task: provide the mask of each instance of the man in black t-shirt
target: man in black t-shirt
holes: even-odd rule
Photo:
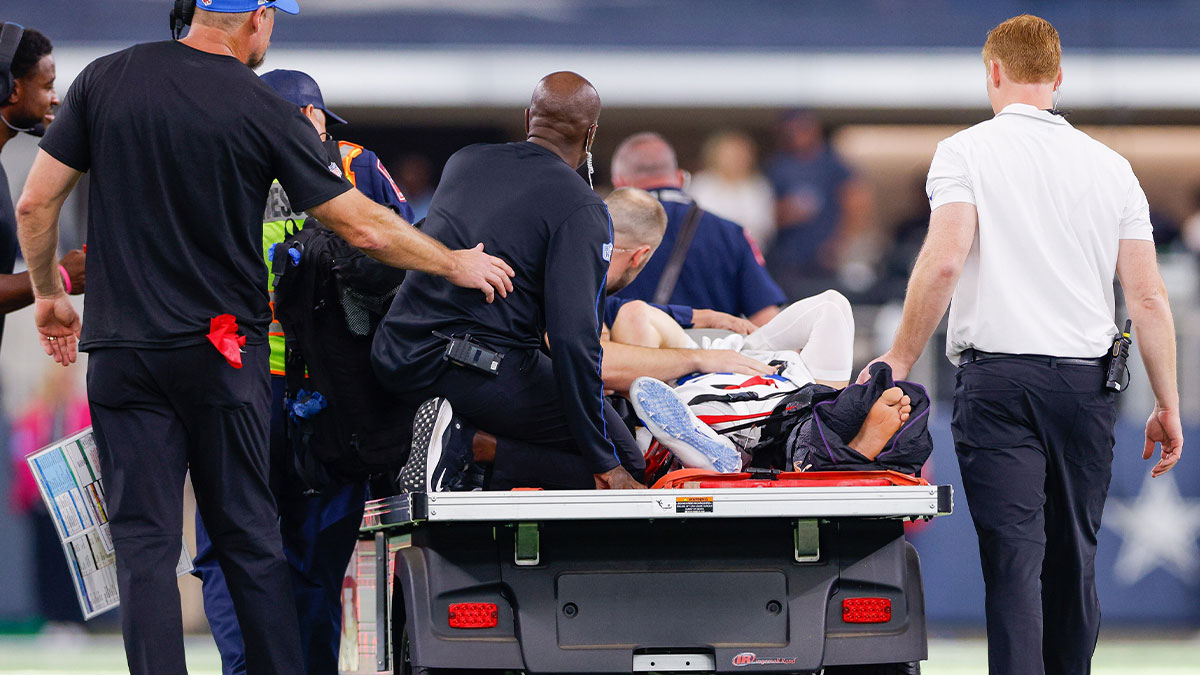
[[[13,80],[13,88],[8,98],[0,102],[0,150],[20,132],[37,132],[39,123],[49,123],[53,118],[53,107],[59,103],[54,87],[55,69],[51,43],[44,35],[34,29],[25,29],[14,53],[10,69]],[[17,252],[16,217],[4,167],[0,165],[0,339],[3,335],[4,315],[29,305],[35,300],[28,273],[13,274]],[[70,251],[59,263],[70,294],[81,294],[84,290],[84,256],[82,251]]]
[[[278,178],[297,213],[304,210],[382,262],[445,277],[454,284],[483,291],[487,300],[511,290],[510,267],[477,248],[453,252],[357,191],[337,172],[307,119],[245,66],[260,63],[271,38],[276,8],[298,12],[295,0],[204,0],[184,41],[142,44],[96,60],[73,83],[37,157],[19,205],[18,230],[36,292],[35,317],[45,351],[65,365],[73,361],[81,322],[63,292],[52,258],[61,203],[83,170],[91,173],[88,231],[90,289],[80,347],[89,351],[88,391],[116,554],[124,639],[131,672],[158,675],[185,672],[179,599],[175,578],[182,524],[182,486],[187,471],[227,581],[246,643],[247,673],[302,673],[303,669],[286,562],[283,558],[276,509],[268,484],[267,424],[269,411],[267,271],[261,257],[261,215],[272,181]],[[463,302],[484,303],[472,292]]]
[[[447,162],[423,230],[450,246],[482,239],[519,269],[509,301],[488,305],[464,302],[463,292],[428,274],[408,274],[374,339],[371,356],[382,381],[415,404],[434,395],[447,398],[456,412],[474,425],[502,437],[496,451],[490,487],[605,488],[639,488],[613,444],[634,445],[626,426],[606,424],[600,366],[601,359],[599,306],[604,297],[605,277],[613,251],[611,222],[604,202],[577,173],[596,131],[600,107],[599,95],[588,81],[573,72],[557,72],[539,81],[526,114],[527,140],[521,143],[474,145],[460,150]],[[443,358],[447,336],[467,336],[504,357],[495,375],[449,364]],[[542,351],[549,333],[549,357]]]

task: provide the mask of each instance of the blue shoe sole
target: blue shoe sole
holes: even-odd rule
[[[643,421],[661,442],[665,436],[675,441],[663,443],[677,455],[690,449],[699,451],[718,472],[728,473],[740,470],[741,460],[740,453],[703,433],[695,426],[701,423],[690,412],[685,403],[681,401],[667,385],[651,378],[639,378],[634,386],[635,407]]]

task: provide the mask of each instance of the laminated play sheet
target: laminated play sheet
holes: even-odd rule
[[[114,550],[106,509],[104,488],[92,428],[88,427],[66,438],[51,444],[26,458],[59,535],[84,617],[89,619],[117,606],[119,602]],[[179,575],[192,571],[191,555],[184,540],[176,570]]]

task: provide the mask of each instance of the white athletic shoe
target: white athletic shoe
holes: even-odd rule
[[[697,418],[684,401],[680,399],[670,387],[661,381],[647,377],[639,377],[633,383],[630,390],[630,399],[637,415],[658,441],[673,452],[685,467],[712,470],[724,473],[733,473],[741,470],[741,457],[738,450],[731,441],[717,433]]]

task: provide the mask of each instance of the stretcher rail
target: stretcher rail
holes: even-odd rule
[[[435,522],[522,522],[568,520],[670,519],[703,518],[863,518],[918,519],[948,514],[952,509],[952,494],[950,485],[890,485],[886,486],[856,486],[698,489],[597,491],[593,490],[486,492],[457,492],[401,495],[368,503],[363,522],[363,531],[374,531],[422,521]]]

